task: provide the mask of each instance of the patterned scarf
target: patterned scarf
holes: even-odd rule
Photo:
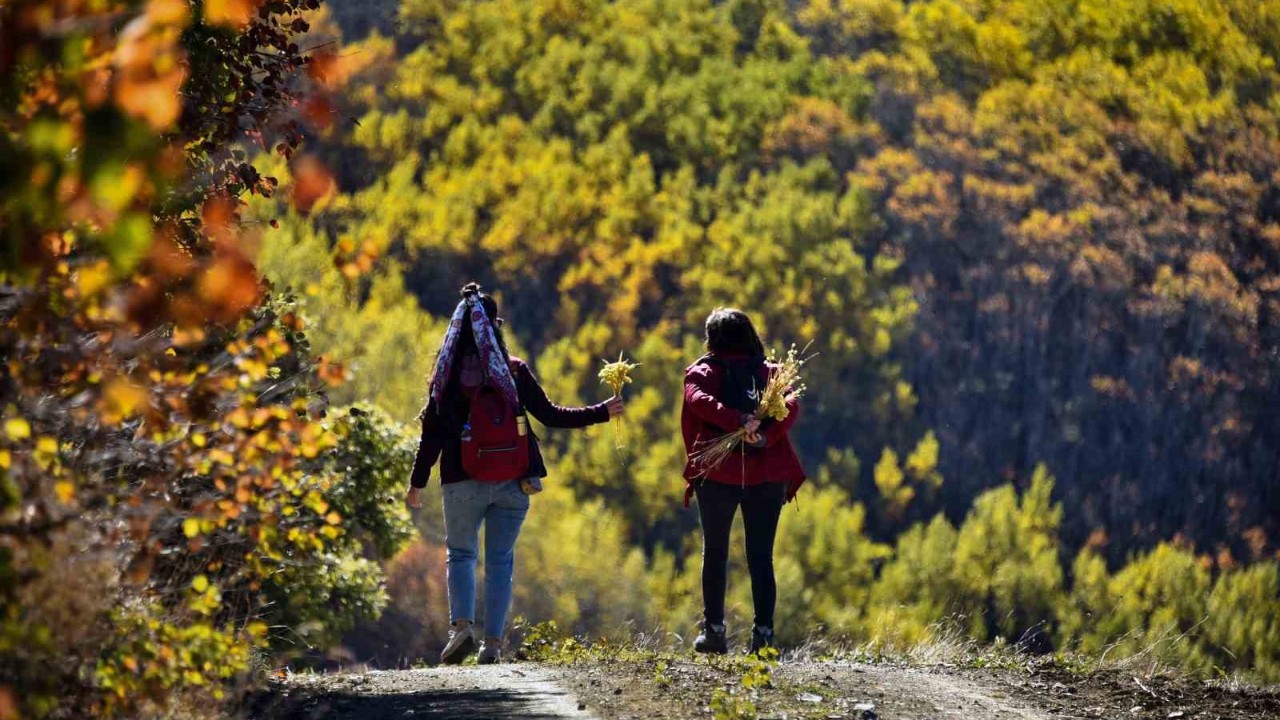
[[[442,399],[454,366],[458,360],[456,356],[457,344],[464,322],[470,322],[481,365],[484,370],[487,382],[501,393],[513,407],[520,407],[518,391],[508,363],[497,341],[492,324],[484,311],[483,305],[477,295],[471,295],[460,302],[454,312],[440,349],[430,384],[430,396],[439,405]]]

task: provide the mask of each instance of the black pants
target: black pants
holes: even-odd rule
[[[773,549],[778,521],[785,499],[785,483],[770,483],[744,487],[705,481],[696,490],[704,541],[702,576],[705,621],[710,624],[724,624],[726,581],[731,527],[737,508],[741,506],[744,520],[746,554],[751,580],[756,626],[772,628],[776,597],[776,587],[773,564]]]

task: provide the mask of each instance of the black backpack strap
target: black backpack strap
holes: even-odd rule
[[[517,398],[518,402],[517,409],[517,415],[527,415],[523,404],[523,400],[520,396],[520,390],[518,376],[518,366],[515,359],[508,357],[508,366],[512,376],[512,379],[517,391]]]

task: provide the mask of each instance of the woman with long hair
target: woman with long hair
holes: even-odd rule
[[[479,648],[479,663],[498,663],[507,614],[511,603],[515,543],[530,505],[529,495],[539,491],[546,471],[536,439],[528,428],[526,412],[548,427],[579,428],[605,422],[625,409],[619,396],[597,405],[575,408],[553,405],[525,362],[507,352],[497,301],[473,283],[465,286],[438,353],[425,408],[420,415],[422,432],[406,501],[411,508],[421,507],[420,493],[438,462],[442,488],[447,554],[447,579],[452,628],[440,661],[452,664],[460,663],[477,649],[475,622],[476,565],[481,524],[485,527],[484,639]]]
[[[705,322],[705,355],[686,369],[681,426],[688,459],[684,474],[687,485],[685,503],[696,493],[703,538],[702,586],[704,599],[703,629],[693,645],[698,652],[722,654],[728,650],[725,616],[725,599],[730,533],[734,516],[741,507],[755,615],[750,648],[752,653],[773,645],[773,619],[777,593],[773,563],[773,549],[781,508],[793,498],[806,476],[787,434],[799,413],[798,401],[793,397],[787,401],[788,414],[783,421],[756,418],[761,393],[775,369],[766,362],[764,346],[750,318],[738,309],[720,308],[712,312]],[[698,450],[716,439],[741,428],[747,432],[741,451],[715,467],[705,467],[698,461]]]

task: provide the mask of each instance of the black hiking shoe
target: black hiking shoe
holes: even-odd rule
[[[774,634],[771,628],[757,626],[753,628],[750,647],[750,654],[756,654],[765,649],[775,647],[774,642]]]
[[[695,638],[694,647],[696,652],[707,654],[726,654],[728,649],[725,625],[704,624],[704,630]]]

